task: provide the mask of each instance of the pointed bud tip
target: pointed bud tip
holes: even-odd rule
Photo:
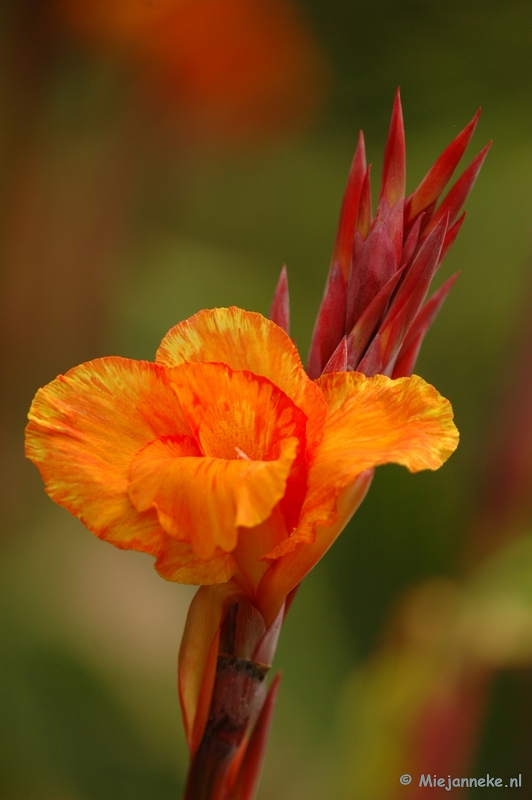
[[[326,374],[330,372],[341,372],[347,370],[348,357],[347,340],[346,336],[344,336],[331,356],[324,368],[322,374]]]
[[[464,130],[467,131],[471,130],[471,128],[475,129],[481,114],[481,107],[479,106],[474,116],[468,124]]]
[[[482,149],[473,160],[469,166],[465,172],[469,169],[474,170],[475,180],[482,167],[488,153],[493,143],[493,140],[490,140]]]
[[[287,271],[286,265],[283,265],[274,294],[270,309],[269,318],[289,335],[290,329],[290,316],[289,293]]]
[[[406,178],[406,161],[404,127],[400,93],[400,87],[398,87],[395,96],[384,159],[380,195],[379,199],[385,197],[391,208],[402,196],[404,198]]]

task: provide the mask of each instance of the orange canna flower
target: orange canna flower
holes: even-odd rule
[[[273,620],[285,596],[317,561],[316,543],[322,544],[338,517],[338,498],[361,474],[379,464],[395,461],[414,471],[438,468],[457,446],[457,435],[449,402],[417,376],[393,381],[380,374],[371,379],[354,372],[329,373],[314,382],[307,377],[294,344],[280,327],[258,314],[232,308],[203,311],[172,329],[162,341],[154,363],[109,357],[82,364],[38,391],[28,416],[27,455],[41,470],[49,496],[82,520],[96,535],[122,548],[144,551],[156,556],[156,569],[165,579],[194,584],[220,584],[233,579],[247,596],[257,600],[267,622]],[[281,594],[272,586],[264,590],[266,571],[290,558],[296,564]]]
[[[80,365],[38,391],[31,408],[26,435],[26,454],[40,468],[49,496],[80,519],[96,535],[121,548],[144,551],[156,557],[155,567],[165,579],[204,585],[195,598],[187,626],[180,667],[181,696],[190,747],[197,748],[205,722],[206,708],[196,720],[204,680],[213,681],[213,645],[229,603],[245,598],[262,615],[261,634],[275,622],[286,598],[334,541],[364,497],[375,466],[394,461],[413,471],[438,468],[455,449],[458,439],[450,404],[418,376],[393,380],[381,375],[370,378],[355,372],[327,373],[314,382],[307,377],[293,342],[280,327],[260,315],[233,308],[202,311],[173,328],[162,341],[154,363],[111,357]]]

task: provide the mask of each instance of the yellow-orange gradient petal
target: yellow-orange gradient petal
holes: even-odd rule
[[[154,511],[139,515],[131,503],[128,493],[130,463],[135,453],[151,441],[163,435],[190,435],[190,429],[182,413],[176,396],[166,379],[166,370],[154,364],[119,358],[104,358],[80,365],[38,391],[29,413],[29,423],[26,430],[26,455],[39,467],[49,496],[80,519],[92,532],[122,548],[140,550],[156,554],[164,535]]]
[[[156,362],[170,367],[189,362],[203,363],[220,362],[235,370],[248,370],[256,375],[267,378],[284,392],[308,417],[307,439],[310,454],[321,439],[321,434],[327,411],[323,396],[314,382],[310,380],[303,369],[297,349],[286,333],[279,327],[259,314],[245,311],[236,307],[201,311],[172,328],[163,340],[157,352]]]
[[[136,509],[140,512],[156,509],[162,528],[171,536],[179,541],[190,542],[195,553],[203,559],[213,558],[217,547],[229,553],[236,547],[239,527],[254,527],[266,519],[284,494],[287,479],[299,445],[294,437],[281,442],[279,458],[271,461],[253,461],[243,458],[227,459],[184,455],[181,441],[166,437],[147,445],[131,462],[129,494]]]
[[[327,525],[336,519],[336,499],[341,491],[363,472],[381,464],[396,463],[407,467],[411,472],[439,468],[455,449],[458,443],[458,432],[454,424],[451,404],[430,385],[417,376],[393,380],[380,374],[370,378],[355,372],[328,373],[317,380],[329,405],[329,416],[324,429],[323,439],[309,472],[309,485],[298,529],[292,541],[313,541],[316,524]]]
[[[453,412],[450,402],[439,394],[436,389],[418,376],[393,380],[381,374],[369,378],[357,372],[324,374],[317,382],[323,392],[329,408],[329,412],[319,456],[323,465],[329,460],[337,461],[351,474],[356,461],[357,472],[385,463],[399,463],[414,472],[426,469],[438,469],[458,446],[459,434],[453,422]]]

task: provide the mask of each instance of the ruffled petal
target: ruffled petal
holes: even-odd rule
[[[307,442],[311,454],[319,442],[327,413],[323,397],[314,382],[310,380],[303,369],[297,349],[286,333],[276,324],[259,314],[232,307],[201,311],[172,328],[163,340],[157,352],[156,362],[169,367],[192,362],[200,363],[219,362],[227,365],[234,370],[248,370],[256,375],[267,378],[283,391],[308,417]]]
[[[118,358],[104,358],[82,364],[39,390],[31,406],[26,434],[26,454],[39,468],[50,497],[80,519],[94,534],[122,548],[140,550],[156,554],[165,536],[154,510],[139,514],[130,501],[128,491],[130,463],[135,453],[151,441],[165,435],[190,435],[191,431],[183,415],[175,393],[167,381],[165,368],[151,363]]]
[[[458,443],[458,432],[454,424],[451,404],[430,385],[417,376],[393,380],[380,374],[370,378],[355,372],[328,373],[317,380],[329,405],[329,415],[324,431],[324,437],[309,471],[308,488],[297,531],[265,557],[277,558],[291,551],[299,544],[314,541],[316,524],[325,525],[332,523],[336,517],[336,499],[342,490],[364,471],[384,463],[396,463],[407,467],[411,472],[439,468],[455,449]]]
[[[271,461],[251,461],[247,459],[228,460],[220,458],[184,456],[182,441],[166,437],[150,444],[135,456],[131,464],[129,494],[136,509],[140,512],[156,509],[162,528],[171,536],[179,541],[190,542],[195,553],[203,559],[211,559],[219,547],[228,553],[235,548],[238,540],[238,527],[255,527],[267,518],[284,494],[287,479],[299,445],[294,437],[281,442],[279,459]]]
[[[424,469],[437,470],[458,446],[459,434],[453,422],[453,412],[450,402],[439,394],[436,389],[418,376],[393,380],[381,374],[369,378],[357,372],[329,373],[317,381],[324,394],[329,410],[323,441],[318,455],[321,465],[339,463],[336,472],[339,476],[345,469],[350,476],[383,463],[399,463],[414,473]]]
[[[454,423],[451,403],[418,376],[393,380],[380,374],[370,378],[355,372],[325,374],[318,382],[328,403],[329,415],[324,431],[324,437],[309,472],[309,486],[297,532],[294,536],[292,546],[300,542],[310,542],[314,540],[316,525],[329,525],[336,520],[336,500],[342,490],[354,481],[359,474],[380,464],[395,463],[405,466],[412,472],[439,468],[457,447],[459,435]]]

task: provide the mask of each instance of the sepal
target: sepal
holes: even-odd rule
[[[227,583],[200,587],[193,599],[188,613],[178,658],[178,688],[188,746],[193,756],[199,745],[207,719],[214,683],[221,625],[228,610],[243,597],[242,589],[232,580]]]
[[[348,366],[352,369],[356,369],[361,358],[374,333],[377,329],[383,318],[391,298],[404,272],[404,267],[394,274],[373,299],[360,317],[347,338],[346,342]]]
[[[330,372],[346,371],[348,367],[348,355],[347,340],[345,336],[344,336],[324,368],[321,374],[326,374]]]
[[[362,243],[367,238],[373,221],[372,210],[372,201],[370,175],[372,165],[370,164],[366,171],[360,197],[356,226],[354,249],[355,255],[357,251],[357,235]]]
[[[384,199],[380,204],[369,235],[359,250],[352,266],[347,291],[346,330],[350,331],[376,295],[396,272],[400,265],[402,246],[403,218],[402,201],[397,202],[391,210]]]

